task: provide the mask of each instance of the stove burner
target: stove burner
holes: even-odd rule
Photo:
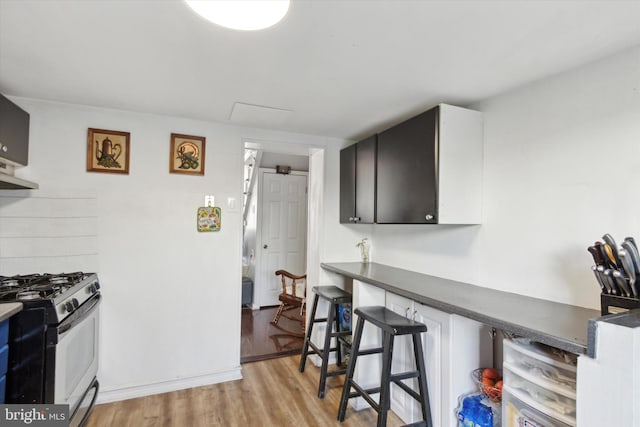
[[[73,272],[71,273],[43,274],[15,275],[16,276],[4,276],[0,275],[0,302],[20,300],[41,300],[46,301],[55,299],[69,291],[93,273]]]
[[[31,300],[40,298],[40,293],[36,291],[21,291],[23,292],[18,292],[16,295],[16,299],[19,300]]]
[[[0,287],[2,290],[6,290],[6,289],[19,287],[19,283],[18,280],[14,279],[8,279],[0,282]]]
[[[68,277],[58,276],[53,276],[49,278],[49,283],[52,285],[60,285],[70,283],[70,281]]]

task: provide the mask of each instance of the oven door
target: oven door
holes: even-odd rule
[[[70,416],[75,413],[87,392],[94,382],[98,368],[99,314],[100,295],[96,293],[94,297],[84,303],[57,327],[58,338],[55,347],[55,370],[53,403],[58,404],[68,404]]]

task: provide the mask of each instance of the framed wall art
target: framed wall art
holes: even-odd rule
[[[204,175],[205,169],[205,147],[206,137],[177,134],[171,134],[170,159],[170,173],[177,173],[199,175]]]
[[[221,207],[216,207],[207,206],[205,207],[199,207],[197,211],[197,232],[211,232],[220,231],[221,227]]]
[[[87,171],[125,174],[129,174],[130,133],[126,132],[89,128],[87,140]]]

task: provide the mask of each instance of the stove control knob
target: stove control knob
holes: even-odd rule
[[[69,301],[64,304],[65,311],[66,310],[67,312],[71,312],[75,309],[74,308],[72,301]]]
[[[99,290],[100,288],[100,286],[99,281],[98,283],[96,280],[95,285],[96,290]]]
[[[79,301],[75,298],[72,299],[72,304],[74,308],[78,308],[80,304],[79,305]]]

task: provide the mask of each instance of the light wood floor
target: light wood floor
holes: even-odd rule
[[[242,364],[242,380],[189,389],[96,406],[87,427],[134,427],[157,426],[186,427],[223,426],[290,426],[295,427],[310,426],[319,427],[332,426],[353,427],[376,426],[377,413],[370,408],[358,412],[348,409],[345,420],[342,424],[336,420],[344,376],[330,377],[327,383],[327,391],[324,400],[317,399],[319,370],[309,361],[303,374],[298,371],[299,355]],[[399,418],[389,412],[388,427],[397,427],[403,424]]]

